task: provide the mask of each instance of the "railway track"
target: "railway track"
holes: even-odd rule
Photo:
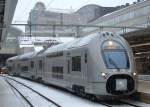
[[[101,101],[99,103],[104,105],[108,107],[146,107],[144,106],[140,106],[135,104],[122,101],[108,102],[104,102],[106,101],[102,102],[104,101],[101,102]]]
[[[19,89],[15,87],[15,86],[12,82],[12,81],[17,83],[31,90],[35,93],[42,97],[43,99],[47,100],[47,101],[52,103],[55,107],[60,107],[62,106],[56,103],[56,102],[45,96],[39,92],[24,84],[24,83],[17,80],[11,77],[5,76],[6,77],[6,81],[16,90],[20,93],[18,94],[22,94],[19,90]],[[148,107],[146,106],[143,105],[143,106],[136,104],[136,102],[131,102],[127,100],[119,100],[121,101],[117,101],[113,103],[113,102],[98,101],[95,101],[101,105],[100,107],[103,105],[109,107]],[[27,101],[31,107],[36,107],[23,95],[22,95],[25,100],[27,100]]]
[[[60,107],[62,106],[58,104],[54,101],[49,98],[46,97],[40,93],[31,88],[24,84],[18,81],[17,81],[14,79],[7,77],[5,80],[10,86],[18,92],[29,105],[29,106],[34,107]],[[35,99],[39,98],[38,99],[38,100]]]
[[[30,107],[34,107],[34,105],[32,105],[32,104],[20,91],[9,82],[7,81],[9,80],[5,80],[12,88],[20,94],[23,99],[27,102]]]
[[[134,104],[127,101],[121,101],[119,102],[125,104],[135,107],[143,107],[141,106],[140,106],[134,103]]]

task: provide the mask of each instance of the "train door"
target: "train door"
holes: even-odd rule
[[[15,65],[15,61],[12,65],[12,69],[13,67],[12,72],[14,75],[16,70]]]
[[[42,79],[44,70],[44,62],[43,57],[39,57],[38,60],[38,66],[37,73],[38,79]]]
[[[18,63],[17,66],[18,74],[20,74],[21,70],[20,63]]]
[[[17,65],[18,61],[15,61],[14,65],[13,63],[14,70],[14,74],[17,75],[18,74],[18,70]]]
[[[42,67],[41,74],[42,78],[44,78],[45,68],[45,57],[41,57],[42,61]]]
[[[67,53],[66,61],[67,65],[66,63],[67,67],[66,65],[67,71],[66,81],[68,81],[68,89],[72,88],[70,87],[71,85],[71,73],[70,75],[71,69],[71,59],[70,52]]]
[[[80,86],[85,86],[87,81],[87,51],[83,50],[79,50],[77,51],[78,50],[74,51],[70,54],[70,61],[69,59],[70,67],[69,65],[70,69],[70,79],[72,86],[73,88],[73,86],[77,86],[82,87]]]
[[[88,54],[87,50],[84,50],[82,53],[82,65],[83,75],[83,79],[86,84],[88,80],[88,72],[87,74],[88,70],[88,60],[87,56],[88,58]]]
[[[29,72],[30,72],[32,80],[33,79],[35,79],[35,61],[32,59],[31,58],[29,65],[29,70],[30,68]]]

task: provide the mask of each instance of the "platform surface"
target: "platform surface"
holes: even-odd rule
[[[9,84],[6,82],[2,76],[0,76],[0,107],[25,107],[25,106],[22,102],[21,100],[23,99],[18,98],[18,97],[11,88]]]
[[[139,79],[138,86],[138,92],[141,92],[145,93],[150,94],[150,81],[140,80]]]

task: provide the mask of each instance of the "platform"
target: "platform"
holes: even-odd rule
[[[150,81],[139,80],[138,92],[142,92],[145,93],[150,94]]]
[[[138,85],[138,92],[142,92],[145,93],[150,94],[150,75],[139,75],[138,80],[139,78]]]
[[[11,88],[7,82],[6,84],[6,82],[2,76],[0,76],[0,107],[25,107],[24,103],[20,100],[23,100],[19,98],[14,92]]]
[[[150,103],[150,80],[144,77],[142,79],[140,77],[138,82],[138,92],[141,100],[145,102]],[[150,78],[150,76],[149,77]],[[144,79],[143,79],[144,78]]]

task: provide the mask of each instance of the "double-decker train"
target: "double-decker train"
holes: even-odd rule
[[[137,76],[135,68],[133,53],[125,39],[119,35],[108,32],[103,33],[96,33],[80,38],[78,38],[73,41],[68,43],[64,43],[53,46],[45,50],[38,52],[32,52],[10,58],[7,60],[7,64],[10,74],[12,74],[33,79],[37,79],[50,84],[63,88],[81,95],[85,95],[86,94],[96,96],[96,97],[105,96],[119,97],[120,96],[128,96],[136,92],[137,88]]]

